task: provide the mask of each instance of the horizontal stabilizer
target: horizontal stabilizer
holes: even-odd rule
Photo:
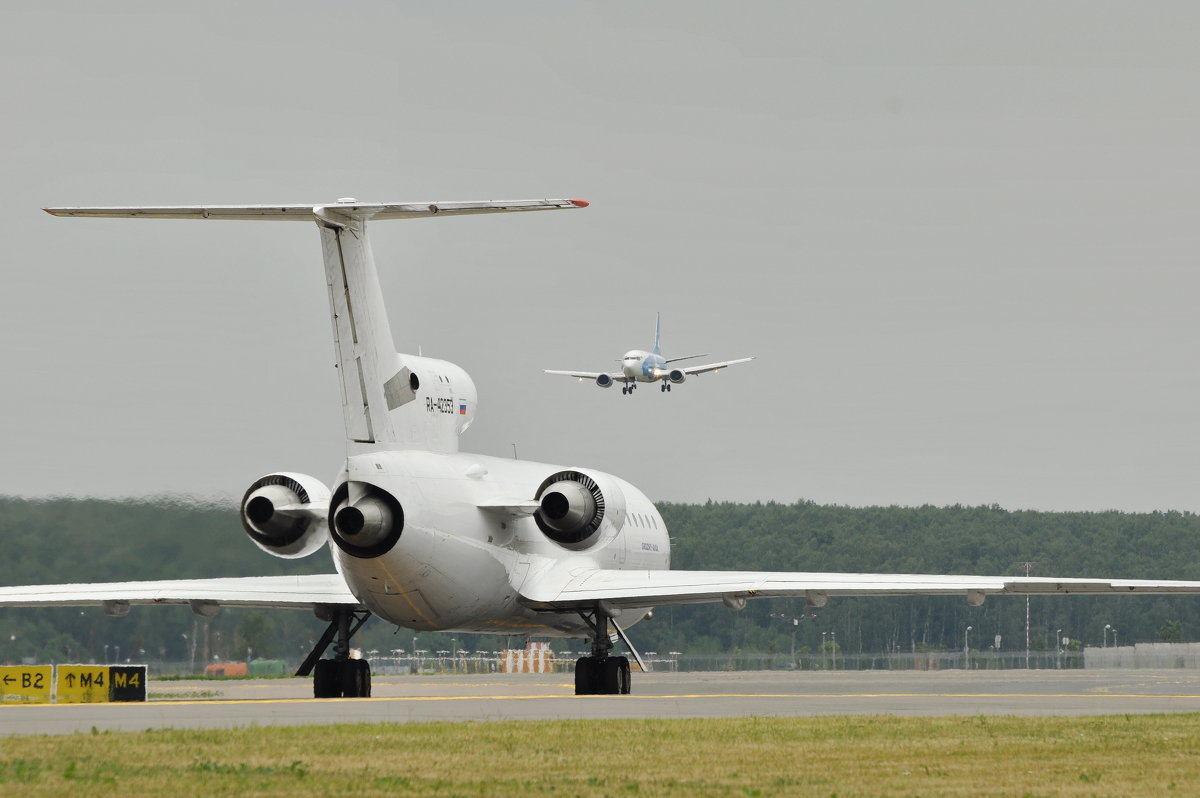
[[[407,203],[360,203],[356,201],[301,205],[241,205],[66,207],[44,208],[46,212],[56,216],[69,217],[198,219],[310,221],[323,221],[324,214],[335,214],[365,219],[402,219],[423,217],[564,209],[585,207],[589,204],[583,200],[557,199],[537,199],[535,200],[423,202]]]

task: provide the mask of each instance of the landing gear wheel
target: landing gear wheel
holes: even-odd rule
[[[575,695],[591,695],[599,693],[599,677],[602,673],[599,660],[589,656],[579,657],[576,663],[575,674]]]
[[[602,666],[603,681],[599,692],[606,695],[616,695],[620,694],[621,680],[621,675],[620,664],[617,657],[609,657],[601,662]]]
[[[335,660],[324,659],[316,661],[313,679],[315,698],[332,698],[341,696],[340,673],[339,663]]]
[[[340,696],[350,698],[369,697],[371,693],[371,678],[369,665],[366,660],[350,659],[340,662]]]
[[[665,392],[669,389],[666,383],[663,383],[660,387],[660,392]]]
[[[314,698],[344,698],[371,697],[371,676],[369,664],[366,660],[349,660],[324,659],[317,662],[314,669]]]
[[[360,667],[363,672],[363,677],[364,691],[361,695],[361,697],[371,697],[372,685],[372,678],[369,663],[367,660],[361,660],[362,664]]]
[[[600,658],[585,656],[577,659],[575,671],[575,695],[620,695],[629,694],[631,682],[629,660],[624,656]]]
[[[617,662],[618,674],[618,689],[616,694],[626,695],[630,693],[631,687],[631,670],[628,658],[623,656],[609,658]]]

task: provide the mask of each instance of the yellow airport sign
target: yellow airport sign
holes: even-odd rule
[[[110,667],[105,665],[57,665],[56,669],[55,690],[57,703],[87,703],[108,702],[110,698]]]
[[[146,688],[147,667],[143,665],[57,665],[55,671],[55,703],[145,702],[147,697]]]
[[[52,674],[52,666],[47,665],[39,666],[0,666],[0,703],[38,703],[45,704],[51,702]]]

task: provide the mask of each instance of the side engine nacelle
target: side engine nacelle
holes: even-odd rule
[[[319,479],[303,474],[281,472],[267,475],[255,481],[246,492],[241,503],[241,518],[245,531],[259,548],[274,556],[290,559],[305,557],[317,551],[326,541],[325,519],[328,511],[330,495],[329,489]]]
[[[624,516],[624,497],[617,485],[597,474],[595,478],[579,471],[565,470],[554,474],[543,481],[535,495],[540,507],[534,514],[534,520],[545,535],[556,543],[571,549],[583,549],[595,543],[600,536],[601,527],[607,517],[611,526],[620,524]]]
[[[683,383],[686,378],[686,373],[679,369],[673,369],[668,373],[668,378],[671,383],[678,384]]]
[[[609,374],[599,374],[596,379],[596,383],[600,388],[604,388],[606,389],[612,387],[614,380]]]

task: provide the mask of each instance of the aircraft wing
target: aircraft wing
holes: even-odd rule
[[[571,376],[582,380],[587,379],[594,380],[604,372],[584,372],[572,371],[550,370],[544,370],[545,373],[550,374]],[[620,382],[625,383],[631,381],[622,373],[606,373],[614,382]]]
[[[685,367],[681,369],[686,375],[695,375],[722,369],[732,365],[748,362],[755,359],[755,357],[746,357],[727,361],[702,365]]]
[[[668,363],[672,363],[695,358],[707,356],[707,352],[703,354],[692,355],[686,356],[667,359],[663,362]]]
[[[559,609],[589,606],[601,601],[613,608],[638,608],[724,601],[732,606],[751,598],[802,597],[812,606],[822,606],[828,596],[962,595],[972,606],[980,604],[987,595],[1102,594],[1200,594],[1200,581],[1099,579],[1001,576],[841,573],[771,572],[573,569],[569,572],[551,568],[528,579],[521,589],[522,603],[540,609]]]
[[[89,606],[122,607],[130,605],[191,604],[195,607],[218,605],[269,608],[287,608],[310,609],[320,605],[360,606],[360,602],[351,593],[338,573],[300,576],[275,576],[45,585],[0,587],[0,607]]]

